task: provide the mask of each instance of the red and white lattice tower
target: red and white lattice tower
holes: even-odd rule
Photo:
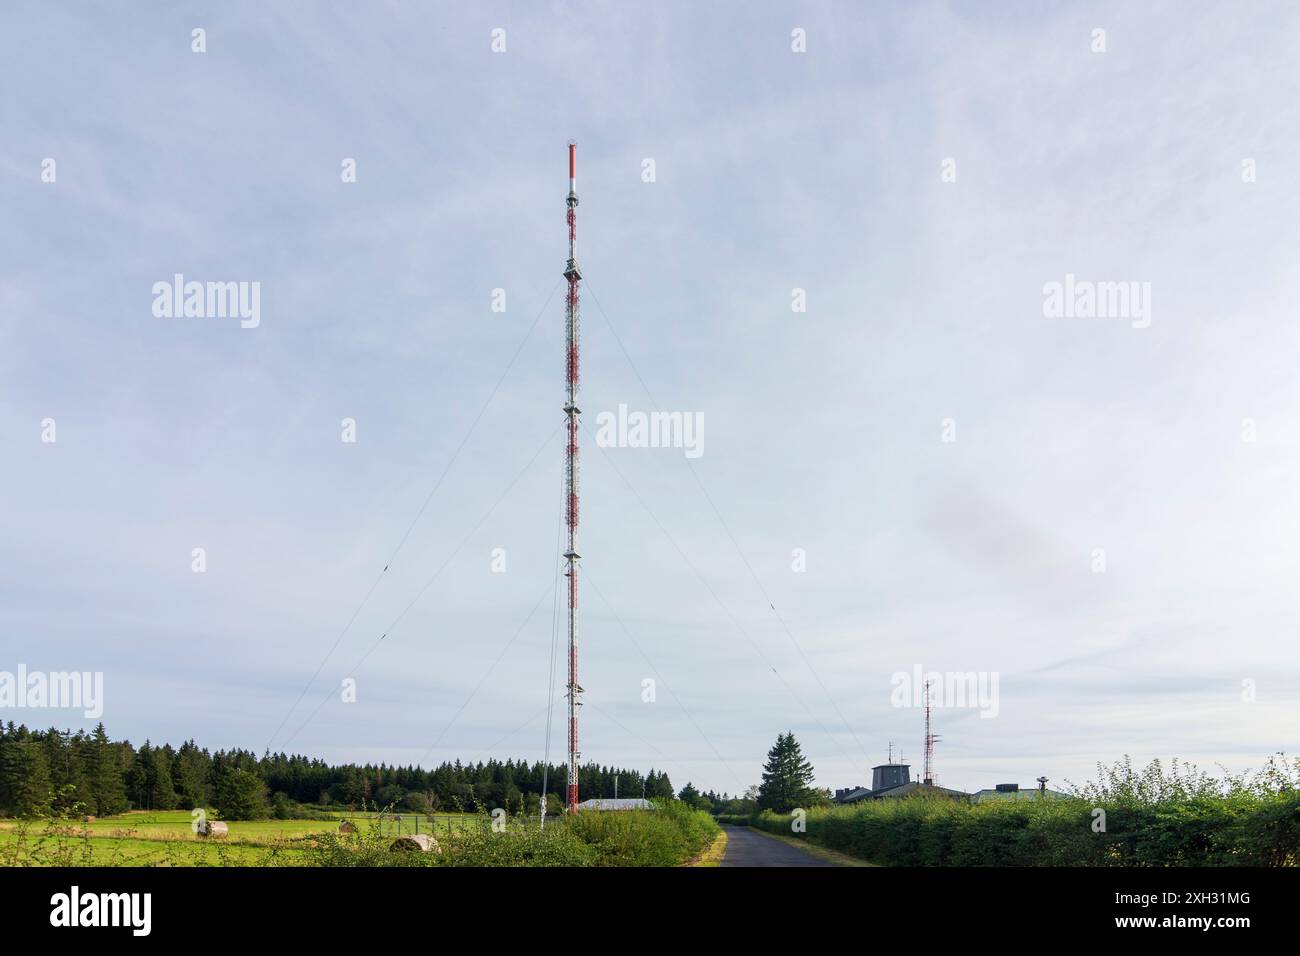
[[[565,551],[568,598],[568,751],[567,810],[576,812],[578,801],[578,710],[582,689],[578,682],[577,667],[577,581],[578,573],[577,532],[579,512],[578,477],[578,408],[576,402],[579,386],[579,286],[581,274],[576,257],[576,208],[579,201],[576,192],[576,144],[569,142],[569,192],[567,198],[567,214],[569,253],[564,275],[568,283],[566,302],[566,403],[564,408],[567,418],[565,467],[567,546]]]

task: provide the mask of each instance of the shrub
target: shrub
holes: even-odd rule
[[[718,832],[717,824],[707,812],[693,809],[678,800],[655,801],[655,809],[650,811],[585,811],[564,819],[562,824],[597,851],[597,866],[674,866],[703,851]]]
[[[1241,792],[1225,796],[1183,796],[1145,804],[1128,801],[1101,805],[1076,797],[1053,800],[1001,801],[974,805],[922,797],[870,802],[844,807],[808,809],[806,837],[811,842],[885,865],[918,866],[1283,866],[1300,864],[1300,790],[1267,796]],[[740,820],[772,832],[791,833],[791,816],[767,813]],[[1094,808],[1106,811],[1106,830],[1094,832]]]
[[[385,834],[378,819],[367,820],[352,834],[325,833],[304,839],[308,864],[326,866],[676,866],[705,850],[719,829],[708,813],[691,809],[678,801],[661,801],[653,811],[586,811],[562,817],[540,830],[536,818],[507,818],[502,829],[495,829],[486,812],[466,822],[448,834],[438,833],[440,853],[392,852],[393,834]]]

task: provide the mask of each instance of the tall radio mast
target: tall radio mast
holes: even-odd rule
[[[576,404],[579,385],[579,284],[582,276],[576,258],[576,208],[579,202],[576,190],[576,143],[568,144],[569,166],[569,192],[567,198],[567,215],[569,254],[564,275],[568,282],[566,301],[566,389],[567,443],[565,460],[567,545],[565,553],[568,588],[568,677],[567,690],[569,717],[568,750],[567,809],[576,813],[578,801],[578,711],[582,689],[577,680],[577,577],[578,573],[577,532],[579,509],[578,482],[578,416],[580,412]]]
[[[939,735],[933,734],[931,727],[931,706],[932,702],[931,687],[931,681],[925,680],[924,687],[925,728],[924,744],[923,779],[924,785],[931,786],[935,785],[934,768],[934,743],[939,739]]]

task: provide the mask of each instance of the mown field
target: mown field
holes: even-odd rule
[[[287,865],[302,857],[307,847],[304,838],[336,833],[341,819],[228,821],[229,835],[219,839],[206,839],[193,834],[190,811],[135,811],[85,822],[73,820],[0,821],[0,865],[50,864],[55,865],[255,865],[279,856]],[[344,815],[359,827],[386,838],[416,832],[416,815],[393,816],[362,812]],[[431,828],[443,839],[454,830],[478,824],[476,816],[467,814],[441,814],[418,817],[418,832],[431,833]]]
[[[444,814],[419,818],[419,833],[434,835],[439,850],[426,853],[392,852],[395,836],[416,833],[415,816],[404,813],[400,822],[390,815],[351,814],[346,817],[358,826],[354,834],[339,834],[339,820],[269,820],[228,822],[228,836],[208,839],[192,833],[189,811],[133,812],[91,821],[47,819],[0,821],[0,866],[534,866],[676,866],[705,851],[719,830],[710,817],[674,802],[652,812],[590,813],[550,821],[541,833],[536,818],[494,820],[485,814]]]
[[[382,820],[385,832],[413,833],[417,818],[412,814],[400,815],[400,825],[394,815],[368,812],[341,814],[328,819],[229,821],[229,840],[244,842],[266,841],[336,831],[341,820],[346,819],[360,825],[368,821]],[[189,810],[167,811],[133,811],[113,816],[95,819],[87,823],[70,820],[67,825],[86,830],[93,838],[132,835],[146,840],[192,835],[192,818]],[[431,825],[441,832],[474,819],[472,814],[438,814],[431,817],[420,814],[418,819],[420,832],[429,832]],[[18,824],[14,821],[0,821],[0,832],[14,829]]]

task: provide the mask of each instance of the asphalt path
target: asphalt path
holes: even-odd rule
[[[823,867],[836,865],[813,856],[798,848],[748,827],[724,826],[728,839],[724,857],[720,864],[724,867]]]

